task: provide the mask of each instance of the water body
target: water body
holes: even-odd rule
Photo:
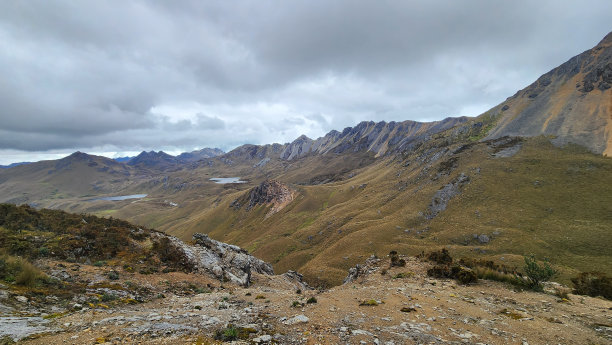
[[[240,177],[228,177],[226,178],[210,178],[211,181],[213,181],[218,184],[241,183],[245,183],[248,181],[242,181],[241,182]]]
[[[104,197],[90,199],[87,201],[95,201],[99,200],[110,201],[119,201],[131,199],[137,199],[146,197],[149,194],[135,194],[133,195],[116,196]]]

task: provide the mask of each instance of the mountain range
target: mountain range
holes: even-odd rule
[[[365,122],[313,139],[302,136],[286,144],[244,145],[226,153],[213,148],[172,156],[160,151],[144,152],[124,162],[78,152],[59,160],[38,162],[0,170],[0,201],[120,218],[158,229],[188,241],[195,232],[208,233],[212,238],[244,247],[253,254],[273,264],[276,271],[299,270],[312,285],[336,285],[346,276],[346,270],[370,255],[397,250],[403,254],[416,254],[427,248],[447,247],[455,256],[472,256],[509,265],[519,265],[525,253],[549,258],[560,269],[562,280],[592,268],[612,274],[609,231],[612,227],[612,184],[612,162],[608,157],[612,152],[612,32],[593,48],[569,60],[478,117],[456,117],[433,122]],[[246,183],[215,183],[211,178],[238,177]],[[140,196],[118,201],[98,199],[105,196]]]

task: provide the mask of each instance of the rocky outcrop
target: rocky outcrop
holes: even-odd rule
[[[294,285],[297,289],[304,290],[311,290],[313,289],[308,283],[303,280],[303,275],[295,271],[291,270],[290,270],[285,273],[282,276],[285,280]]]
[[[245,206],[245,210],[248,211],[259,205],[271,206],[270,210],[267,215],[267,217],[279,211],[294,200],[296,192],[286,185],[283,184],[276,180],[265,180],[260,185],[253,188],[244,197],[234,200],[229,206],[237,210]]]
[[[167,237],[178,251],[183,254],[186,261],[185,266],[189,267],[194,271],[210,274],[222,281],[230,281],[245,287],[250,285],[252,271],[261,274],[273,275],[274,273],[271,265],[251,255],[245,250],[237,246],[228,244],[211,239],[205,234],[197,233],[193,235],[194,245],[187,244],[174,237],[168,236],[164,234],[158,233],[157,237]]]
[[[523,136],[527,137],[543,135],[554,136],[553,144],[562,145],[571,142],[587,147],[591,152],[612,156],[612,33],[609,33],[597,46],[578,55],[543,75],[536,81],[485,114],[498,117],[496,124],[489,132],[486,140],[506,136]]]
[[[462,187],[470,181],[470,177],[462,173],[450,182],[450,183],[445,185],[437,191],[434,195],[426,213],[424,218],[431,219],[435,218],[437,214],[445,210],[449,201],[454,197],[460,193]]]
[[[373,272],[376,268],[376,265],[381,261],[376,256],[372,255],[367,259],[363,265],[357,263],[354,267],[350,268],[347,277],[344,279],[343,284],[346,284],[354,282],[359,278],[367,275]]]

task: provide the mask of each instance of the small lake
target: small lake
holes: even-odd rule
[[[210,178],[211,181],[213,181],[218,184],[222,184],[241,183],[245,183],[248,181],[242,181],[241,182],[240,177],[229,177],[225,178]]]
[[[96,201],[100,200],[109,201],[119,201],[131,199],[137,199],[146,197],[149,194],[135,194],[133,195],[116,196],[104,197],[90,199],[87,201]]]

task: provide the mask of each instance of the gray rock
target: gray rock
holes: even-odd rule
[[[283,324],[288,325],[292,325],[300,323],[305,323],[309,322],[309,318],[302,314],[300,315],[294,316],[294,317],[283,322]]]
[[[486,235],[484,234],[482,234],[478,236],[478,241],[481,243],[488,243],[490,242],[490,238]]]
[[[435,193],[429,206],[426,215],[425,213],[425,218],[430,219],[436,218],[437,214],[445,210],[449,201],[461,192],[462,187],[466,184],[470,182],[470,177],[462,173],[454,179],[451,183],[445,185]]]
[[[174,237],[159,233],[155,233],[155,236],[168,238],[176,249],[184,254],[187,265],[199,272],[207,272],[220,280],[227,280],[243,286],[249,286],[252,271],[262,274],[272,275],[274,273],[271,265],[251,255],[245,250],[237,246],[228,244],[211,239],[205,234],[197,233],[193,235],[195,245],[187,244]]]
[[[255,338],[252,340],[256,343],[267,343],[271,341],[272,340],[272,336],[270,335],[262,335],[262,336]]]

